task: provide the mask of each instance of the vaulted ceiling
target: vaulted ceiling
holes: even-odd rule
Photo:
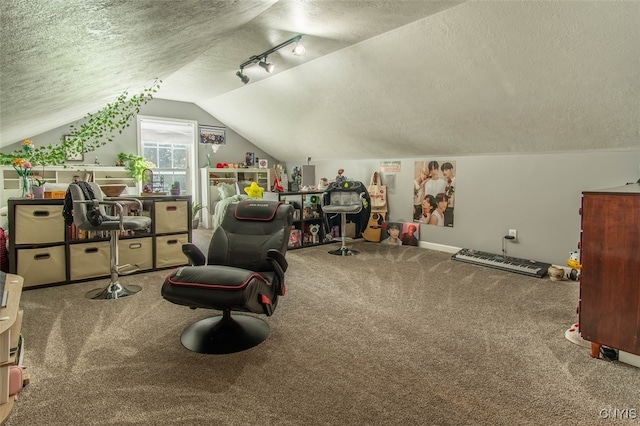
[[[640,1],[543,2],[310,0],[251,1],[169,0],[4,0],[0,5],[0,72],[0,147],[66,124],[100,108],[125,90],[135,93],[158,78],[164,80],[156,98],[193,102],[276,159],[297,161],[309,157],[316,159],[400,158],[421,156],[548,152],[640,148]],[[277,67],[271,75],[256,65],[244,69],[252,80],[245,86],[235,74],[242,62],[301,33],[307,54],[295,57],[287,47],[268,56]]]

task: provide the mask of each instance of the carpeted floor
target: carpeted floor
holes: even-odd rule
[[[160,288],[167,271],[129,276],[122,280],[143,286],[143,292],[119,301],[85,300],[83,292],[106,283],[102,281],[25,291],[21,303],[25,312],[23,330],[31,382],[21,394],[6,425],[506,425],[582,425],[610,423],[612,410],[640,410],[640,370],[622,363],[591,359],[588,349],[567,341],[564,331],[575,322],[579,283],[532,278],[450,260],[450,254],[413,247],[394,247],[357,241],[358,256],[343,258],[326,254],[331,245],[288,251],[287,293],[272,317],[266,319],[272,330],[267,341],[255,348],[232,355],[201,355],[183,349],[178,338],[185,326],[215,313],[174,305],[161,298]],[[621,424],[632,424],[628,417]]]

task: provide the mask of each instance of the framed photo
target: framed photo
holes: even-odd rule
[[[268,160],[266,159],[259,159],[258,162],[258,167],[262,169],[264,169],[268,168]]]
[[[225,127],[205,125],[201,125],[199,128],[200,143],[207,144],[226,145],[226,129]]]
[[[63,145],[65,148],[66,160],[69,161],[84,161],[84,153],[82,152],[78,153],[70,152],[66,153],[66,147],[69,141],[74,139],[76,135],[63,135]]]
[[[255,163],[255,153],[253,152],[246,152],[245,157],[245,165],[248,167],[254,167]]]

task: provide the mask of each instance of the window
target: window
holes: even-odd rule
[[[149,161],[153,162],[156,166],[153,170],[155,184],[154,189],[169,193],[175,181],[179,183],[181,195],[195,195],[196,172],[194,167],[197,145],[197,122],[192,121],[138,116],[139,144],[139,153]],[[157,186],[162,181],[162,187]]]

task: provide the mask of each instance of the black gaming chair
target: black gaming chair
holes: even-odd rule
[[[162,287],[161,294],[168,301],[195,309],[202,308],[222,310],[222,315],[203,319],[187,327],[181,335],[181,342],[186,348],[195,352],[211,354],[222,354],[238,352],[256,346],[268,337],[270,327],[264,320],[248,315],[231,315],[231,311],[247,312],[257,314],[272,315],[277,305],[278,297],[285,294],[284,274],[288,266],[285,257],[290,231],[293,221],[293,207],[279,202],[256,199],[248,199],[227,205],[221,224],[214,230],[206,257],[194,244],[183,244],[183,251],[190,260],[191,265],[174,270],[166,279]]]
[[[357,181],[332,182],[321,197],[322,209],[328,222],[328,228],[337,214],[340,214],[341,243],[341,247],[337,249],[328,251],[331,254],[342,256],[349,256],[357,254],[358,251],[349,249],[346,245],[346,238],[345,233],[347,218],[347,214],[356,224],[356,236],[360,235],[365,228],[367,224],[371,209],[370,197],[364,183]]]

